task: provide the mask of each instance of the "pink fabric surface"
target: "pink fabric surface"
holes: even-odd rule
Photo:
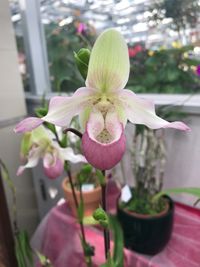
[[[165,249],[160,253],[152,257],[136,253],[125,249],[125,267],[200,267],[200,211],[192,208],[177,204],[175,208],[174,228],[172,237]],[[32,240],[32,247],[45,255],[52,261],[54,267],[85,267],[84,261],[82,255],[82,249],[79,237],[79,228],[66,203],[53,208],[39,226]],[[86,237],[89,243],[95,246],[95,256],[93,259],[96,266],[100,266],[104,261],[104,247],[103,238],[101,230],[93,227],[87,226],[86,229]],[[118,190],[112,186],[108,188],[108,194],[110,196],[108,203],[110,209],[113,210],[115,206],[116,199],[118,195]],[[36,263],[36,267],[41,266]]]

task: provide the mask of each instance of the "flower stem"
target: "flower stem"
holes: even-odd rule
[[[87,244],[85,236],[85,232],[83,223],[83,219],[79,220],[81,235],[83,250],[86,261],[87,266],[90,267],[92,266],[92,262],[91,257],[88,257],[85,252],[85,247]],[[64,167],[69,179],[70,186],[72,191],[72,193],[76,208],[77,213],[79,205],[75,190],[75,189],[72,178],[71,172],[68,166],[67,162],[65,162]],[[80,199],[83,203],[83,198],[81,186],[80,188]]]
[[[105,254],[105,258],[107,259],[110,253],[110,236],[109,229],[105,228],[104,229],[104,242]],[[103,208],[105,212],[107,212],[106,197],[106,183],[105,183],[101,185],[102,191],[102,208]],[[104,176],[105,178],[105,171],[102,171],[102,173]]]
[[[73,128],[68,128],[63,131],[65,133],[69,132],[69,131],[73,133],[79,137],[82,138],[83,134],[79,131]]]

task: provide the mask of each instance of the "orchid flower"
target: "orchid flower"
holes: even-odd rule
[[[62,127],[67,127],[74,116],[79,115],[80,122],[84,130],[82,141],[82,146],[83,152],[88,162],[98,169],[107,170],[115,166],[121,159],[125,151],[126,141],[124,131],[127,120],[136,124],[143,124],[153,129],[164,128],[175,128],[181,130],[190,130],[184,123],[177,121],[171,123],[159,117],[155,113],[154,103],[138,97],[131,91],[124,88],[128,80],[130,70],[128,48],[122,35],[117,31],[113,29],[108,29],[100,35],[95,43],[91,53],[86,81],[86,87],[79,88],[71,97],[53,97],[50,101],[48,114],[41,119],[32,117],[26,119],[19,123],[15,129],[16,132],[25,132],[39,126],[42,122],[46,121]]]
[[[35,167],[38,163],[41,157],[43,161],[44,172],[46,176],[52,179],[59,177],[62,173],[64,169],[64,161],[66,160],[75,163],[83,162],[87,162],[84,156],[80,155],[75,155],[72,149],[68,147],[66,148],[62,148],[48,136],[47,131],[42,125],[35,129],[31,132],[27,132],[24,136],[22,140],[21,149],[21,156],[27,160],[26,164],[18,168],[17,175],[21,175],[26,168],[30,168]]]

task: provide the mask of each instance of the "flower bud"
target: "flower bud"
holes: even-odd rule
[[[106,228],[108,227],[109,222],[108,217],[105,211],[101,208],[97,208],[94,212],[93,214],[93,218],[97,221],[98,221],[100,225]]]
[[[79,50],[78,53],[76,53],[74,52],[75,61],[77,66],[80,73],[84,79],[85,80],[87,76],[89,60],[90,56],[90,51],[87,49],[83,48]]]

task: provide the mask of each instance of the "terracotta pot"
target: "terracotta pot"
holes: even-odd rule
[[[101,202],[101,187],[99,186],[94,189],[94,190],[86,192],[83,192],[84,210],[84,216],[91,216],[93,213],[99,206]],[[62,183],[62,187],[64,191],[65,197],[68,202],[72,212],[75,217],[77,217],[76,208],[71,188],[67,178],[65,178]],[[75,190],[78,202],[80,202],[80,192],[77,190]]]
[[[122,227],[124,235],[124,239],[125,247],[134,251],[150,255],[154,255],[160,252],[167,244],[170,239],[173,227],[174,204],[171,198],[164,196],[168,202],[165,209],[161,213],[154,216],[148,215],[143,215],[131,212],[128,211],[117,206],[117,215]]]

